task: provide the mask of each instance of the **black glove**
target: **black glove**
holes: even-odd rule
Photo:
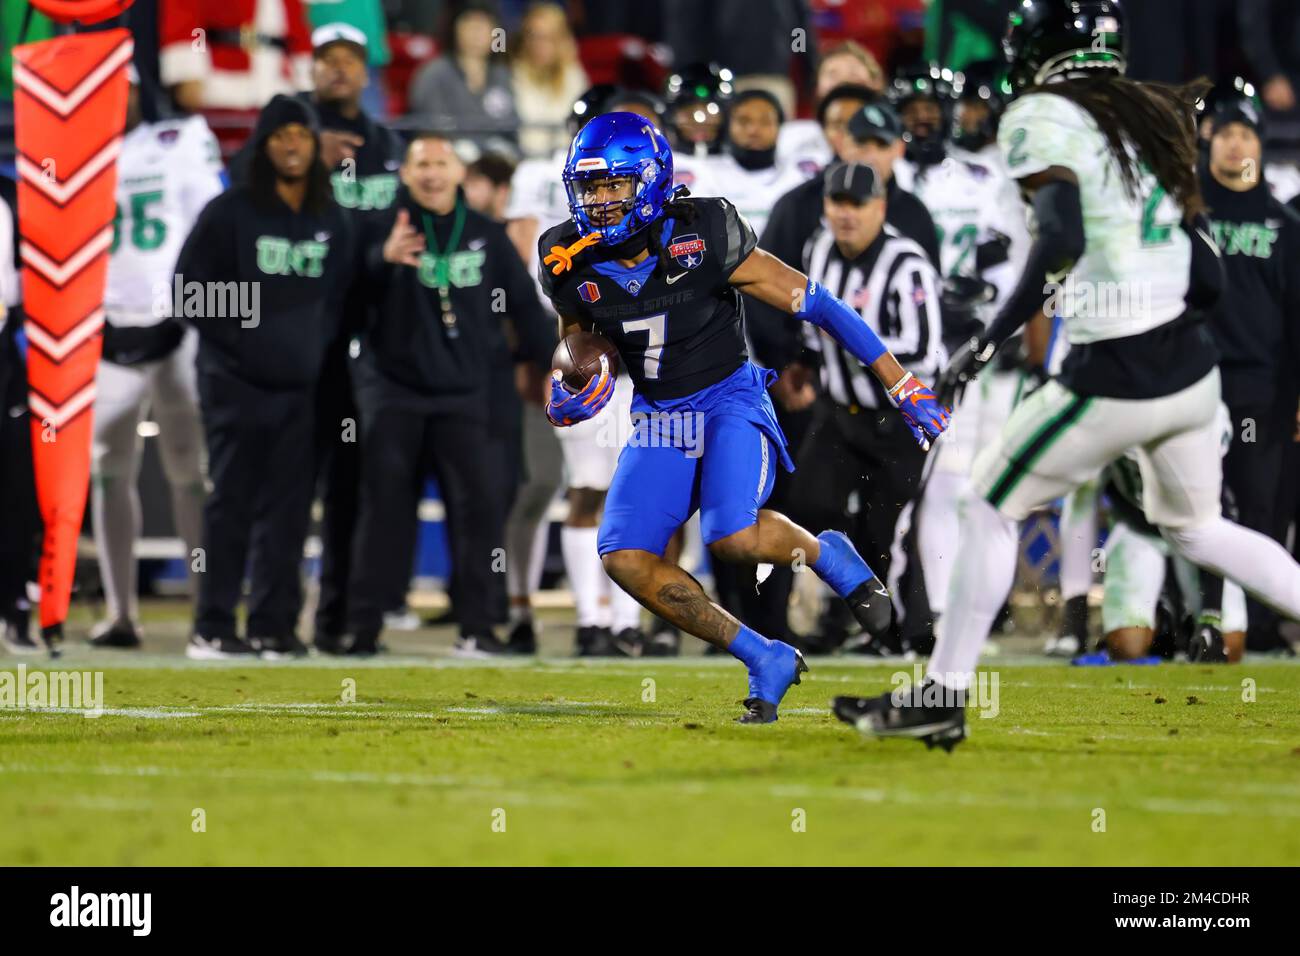
[[[940,402],[945,406],[954,407],[960,400],[966,385],[976,377],[992,358],[996,351],[996,346],[978,337],[973,337],[955,350],[949,363],[939,377],[935,391]]]
[[[1020,399],[1022,401],[1030,396],[1051,379],[1043,365],[1025,365],[1022,370],[1023,377],[1021,386]]]

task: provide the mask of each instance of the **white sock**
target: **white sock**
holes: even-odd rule
[[[967,478],[963,475],[945,472],[935,472],[928,479],[922,504],[913,520],[918,522],[917,544],[931,611],[937,615],[945,610],[950,583],[959,547],[959,503],[967,490]]]
[[[641,628],[641,606],[637,600],[611,580],[610,603],[613,630],[615,634],[623,630],[631,628]]]
[[[1059,574],[1062,600],[1088,594],[1093,578],[1092,565],[1093,551],[1097,546],[1098,532],[1097,509],[1098,488],[1094,481],[1076,488],[1064,501],[1060,523],[1060,541]]]
[[[998,613],[1013,584],[1017,541],[1017,523],[1003,515],[980,496],[971,494],[962,509],[959,535],[963,543],[961,558],[953,572],[945,612],[941,621],[935,649],[926,674],[951,690],[964,690],[968,688],[983,645]]]
[[[602,600],[607,580],[597,548],[598,528],[573,528],[565,526],[561,532],[561,543],[568,579],[574,596],[578,627],[601,626]],[[607,602],[603,613],[608,616]]]
[[[1201,526],[1183,529],[1162,529],[1165,538],[1186,559],[1234,581],[1256,598],[1292,620],[1300,620],[1300,567],[1282,546],[1269,537],[1219,517]]]

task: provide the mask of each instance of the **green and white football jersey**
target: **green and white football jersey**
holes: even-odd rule
[[[1129,194],[1106,140],[1087,111],[1062,96],[1036,92],[1014,100],[1001,120],[998,138],[1010,175],[1018,180],[1056,165],[1073,170],[1079,182],[1087,250],[1048,300],[1054,300],[1072,345],[1135,335],[1155,328],[1183,314],[1189,282],[1191,247],[1187,234],[1180,228],[1181,210],[1149,171],[1142,171],[1136,196]]]

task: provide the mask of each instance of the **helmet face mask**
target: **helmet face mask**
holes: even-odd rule
[[[639,232],[659,216],[673,191],[673,158],[667,141],[659,130],[638,114],[615,112],[593,117],[575,137],[563,173],[571,215],[583,236],[598,232],[605,245],[616,245]]]
[[[624,175],[620,176],[591,175],[579,178],[575,177],[568,186],[570,201],[578,206],[595,229],[603,229],[619,225],[627,214],[634,208],[637,190],[636,177]]]

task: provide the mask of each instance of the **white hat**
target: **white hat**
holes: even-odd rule
[[[364,52],[367,47],[367,40],[365,34],[357,28],[343,21],[323,25],[314,30],[311,37],[313,52],[318,52],[327,46],[336,42],[345,42],[350,43],[358,47]]]

